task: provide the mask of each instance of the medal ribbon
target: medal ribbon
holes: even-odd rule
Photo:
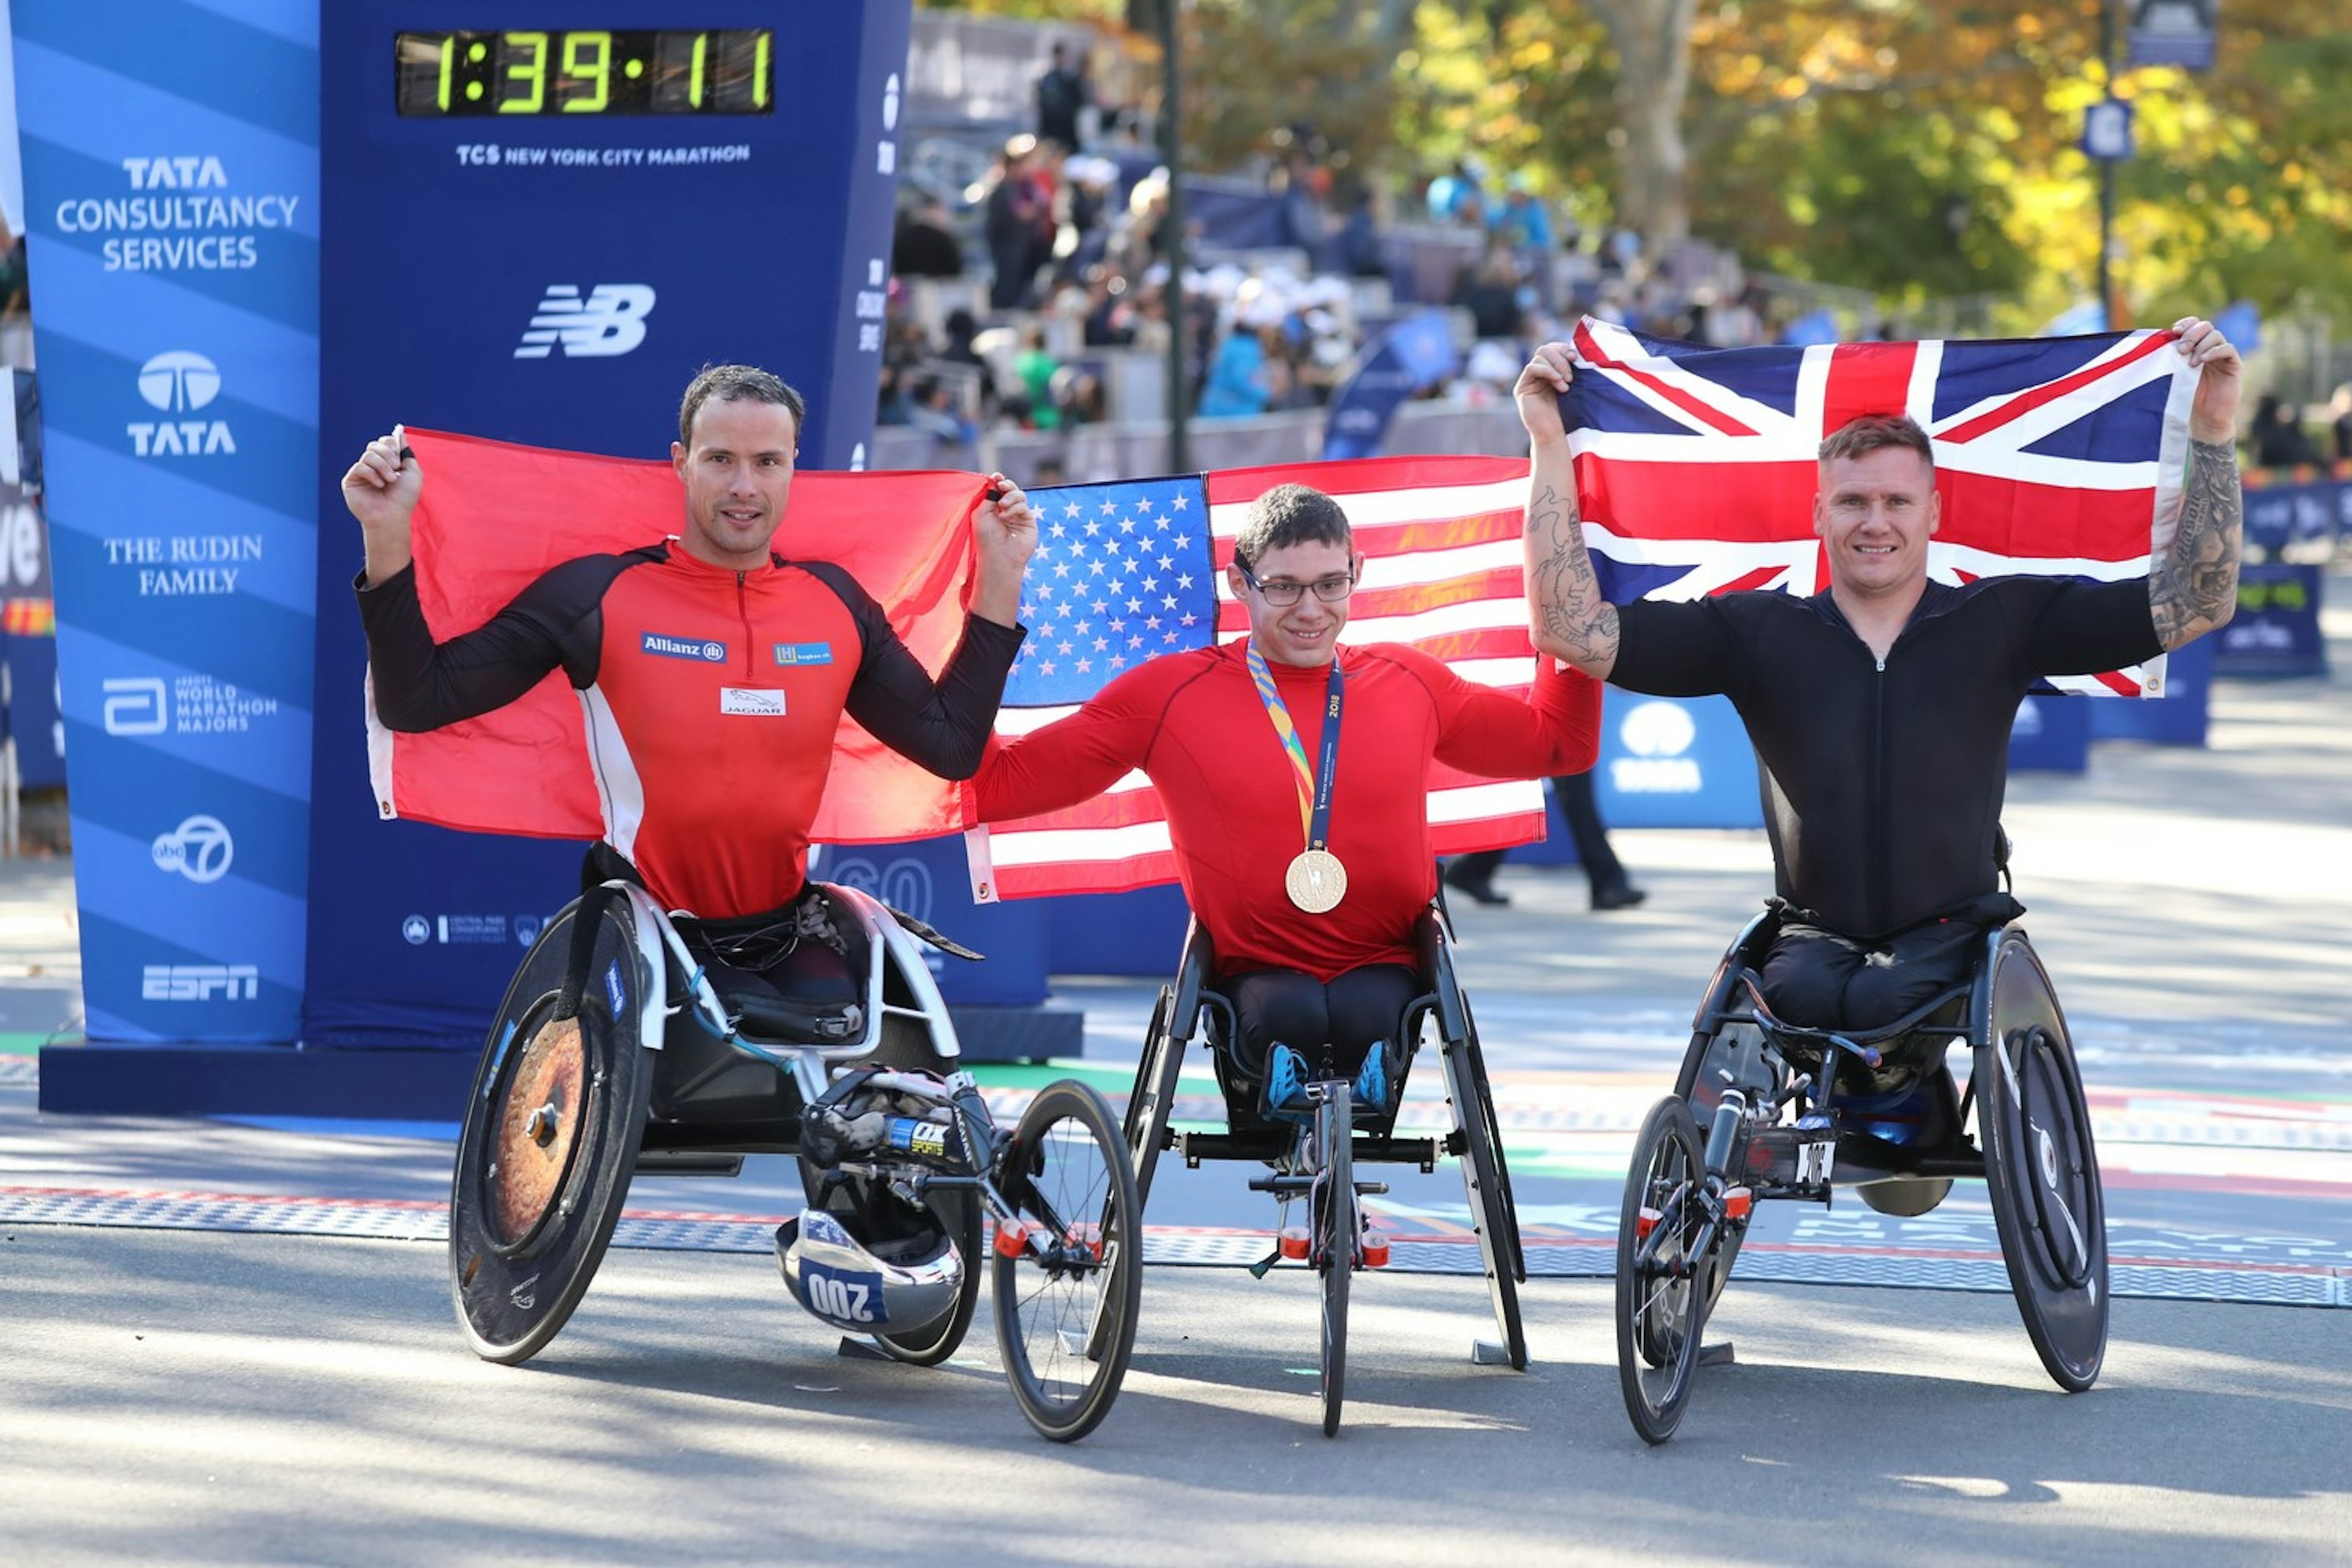
[[[1254,642],[1246,646],[1245,658],[1257,692],[1294,771],[1307,848],[1320,850],[1327,845],[1343,703],[1344,677],[1336,655],[1330,665],[1327,688],[1327,708],[1317,767],[1310,771],[1303,744],[1262,654]]]

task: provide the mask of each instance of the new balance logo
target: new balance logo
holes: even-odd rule
[[[566,356],[593,357],[622,355],[639,347],[647,333],[644,319],[656,304],[655,289],[641,284],[599,284],[583,300],[576,285],[550,285],[513,356],[519,358],[545,358],[560,344]]]

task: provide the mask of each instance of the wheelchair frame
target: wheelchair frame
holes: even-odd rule
[[[1706,1317],[1725,1287],[1757,1201],[1790,1197],[1830,1205],[1836,1187],[1853,1187],[1883,1212],[1913,1215],[1931,1209],[1957,1178],[1986,1181],[2013,1296],[2044,1367],[2062,1388],[2079,1392],[2095,1383],[2105,1353],[2108,1309],[2104,1203],[2086,1102],[2056,994],[2022,927],[2010,923],[1989,931],[1971,978],[1876,1030],[1842,1032],[1789,1025],[1769,1013],[1757,971],[1779,927],[1769,910],[1752,919],[1720,962],[1697,1011],[1674,1094],[1654,1106],[1638,1138],[1621,1218],[1616,1286],[1621,1384],[1633,1425],[1653,1444],[1671,1437],[1685,1403]],[[1880,1068],[1884,1046],[1933,1041],[1945,1040],[1913,1088],[1899,1095],[1858,1096],[1838,1083],[1841,1065]],[[1956,1099],[1945,1055],[1964,1039],[1975,1056],[1966,1094]],[[1942,1125],[1943,1139],[1889,1137],[1911,1113]]]
[[[1517,1289],[1527,1275],[1500,1133],[1471,1007],[1457,981],[1442,913],[1434,904],[1416,924],[1415,939],[1428,990],[1408,1002],[1399,1024],[1406,1056],[1391,1094],[1400,1103],[1426,1026],[1435,1021],[1454,1128],[1444,1138],[1397,1138],[1393,1111],[1367,1126],[1354,1126],[1344,1081],[1312,1085],[1313,1118],[1307,1133],[1275,1121],[1238,1126],[1227,1056],[1219,1044],[1236,1033],[1233,1004],[1209,984],[1213,963],[1206,935],[1195,921],[1188,931],[1177,978],[1160,989],[1128,1105],[1124,1126],[1141,1201],[1147,1205],[1159,1154],[1171,1149],[1192,1169],[1207,1159],[1269,1163],[1276,1173],[1250,1184],[1287,1202],[1305,1195],[1317,1220],[1306,1256],[1323,1276],[1326,1299],[1325,1431],[1336,1435],[1343,1375],[1346,1274],[1364,1266],[1355,1203],[1328,1213],[1322,1205],[1343,1186],[1349,1195],[1386,1191],[1385,1184],[1355,1181],[1354,1164],[1409,1163],[1429,1173],[1442,1155],[1459,1160],[1500,1342],[1474,1341],[1473,1362],[1525,1369],[1528,1354]],[[1213,1052],[1227,1111],[1223,1131],[1175,1131],[1170,1121],[1185,1052],[1197,1040]],[[1345,1269],[1325,1236],[1352,1236]],[[1261,1277],[1275,1258],[1255,1267]]]
[[[960,1345],[976,1306],[983,1257],[996,1278],[998,1342],[1025,1417],[1056,1441],[1082,1437],[1108,1412],[1131,1352],[1140,1284],[1140,1208],[1126,1149],[1098,1093],[1067,1079],[1041,1089],[1015,1129],[998,1127],[960,1058],[953,1026],[916,938],[882,905],[859,890],[822,883],[835,916],[855,923],[865,962],[856,999],[811,1017],[806,1038],[748,1037],[670,917],[643,888],[618,879],[592,889],[560,913],[524,958],[490,1031],[465,1119],[451,1193],[452,1294],[462,1331],[484,1359],[519,1363],[552,1342],[584,1293],[613,1233],[634,1173],[737,1175],[748,1153],[800,1154],[800,1116],[840,1068],[868,1066],[931,1074],[955,1125],[961,1169],[874,1152],[821,1172],[801,1159],[812,1205],[854,1182],[924,1205],[956,1240],[968,1264],[953,1309],[938,1321],[867,1331],[890,1358],[929,1366]],[[1045,1310],[1045,1288],[1018,1291],[1041,1268],[1050,1285],[1101,1279],[1102,1290],[1076,1323],[1083,1369],[1076,1397],[1059,1403],[1029,1350],[1023,1318]],[[1074,1141],[1055,1131],[1071,1122],[1101,1151],[1102,1177],[1066,1216],[1046,1194]],[[1056,1368],[1072,1314],[1066,1307],[1043,1343]],[[983,1215],[995,1219],[994,1247],[984,1246]]]

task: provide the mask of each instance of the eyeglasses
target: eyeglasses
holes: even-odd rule
[[[1326,577],[1310,584],[1283,579],[1262,583],[1248,566],[1237,559],[1234,563],[1244,578],[1269,605],[1277,607],[1289,607],[1299,604],[1310,587],[1318,599],[1327,603],[1343,602],[1350,596],[1356,584],[1354,574]]]

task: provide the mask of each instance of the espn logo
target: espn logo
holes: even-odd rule
[[[142,1000],[155,1002],[255,1000],[257,996],[258,973],[257,965],[184,964],[150,965],[143,965]]]

